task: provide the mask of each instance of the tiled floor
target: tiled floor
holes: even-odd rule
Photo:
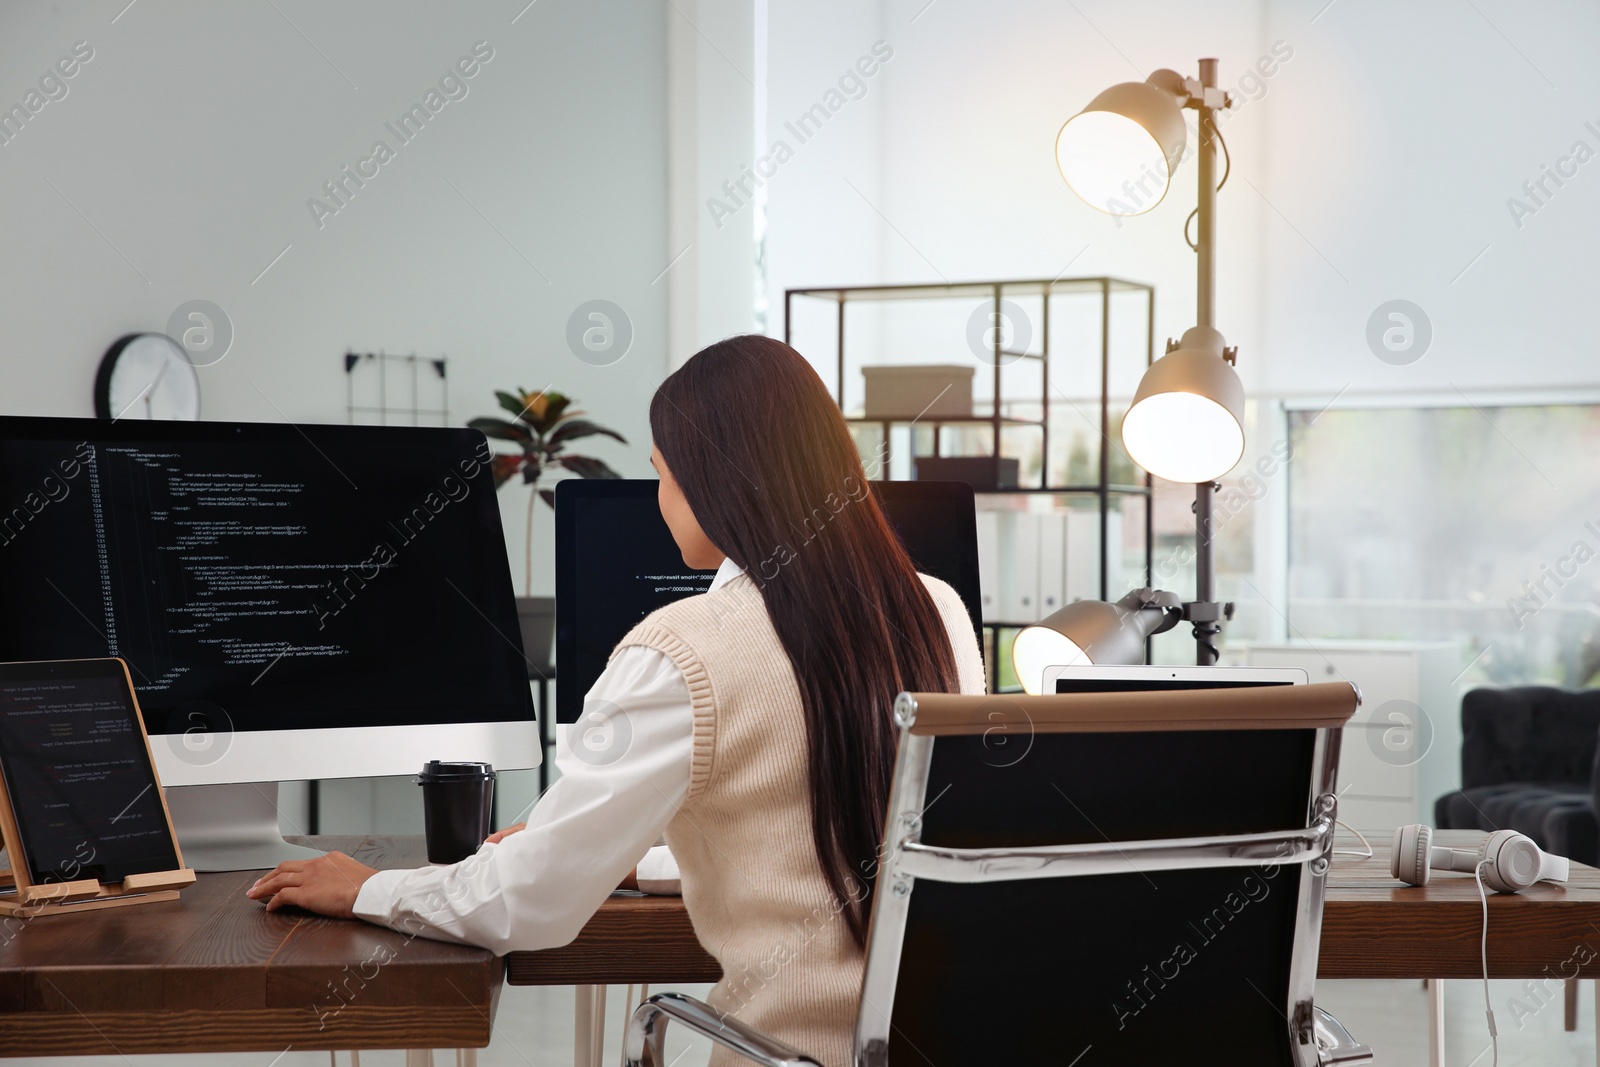
[[[1580,1027],[1576,1033],[1564,1033],[1559,989],[1529,991],[1522,982],[1496,981],[1490,985],[1500,1036],[1500,1067],[1593,1067],[1596,1063],[1594,982],[1584,982],[1580,1001]],[[1427,995],[1419,981],[1326,981],[1318,984],[1318,1002],[1338,1016],[1358,1039],[1374,1047],[1378,1067],[1427,1067]],[[567,1067],[573,1060],[573,994],[571,988],[507,987],[500,1000],[494,1042],[478,1056],[481,1067]],[[1480,983],[1459,981],[1446,984],[1448,1067],[1489,1067],[1491,1060]],[[80,1067],[328,1067],[328,1053],[290,1051],[282,1054],[266,1053],[192,1056],[143,1056],[9,1061]],[[709,1050],[703,1042],[669,1038],[668,1059],[672,1067],[704,1067]],[[618,1063],[622,988],[614,986],[608,999],[606,1065]],[[376,1052],[362,1055],[362,1067],[400,1067],[405,1060],[401,1052]],[[435,1056],[437,1067],[452,1067],[455,1057],[443,1052]],[[707,987],[682,987],[684,991],[704,997]],[[350,1061],[342,1054],[337,1061],[343,1067]]]
[[[1595,982],[1584,981],[1580,986],[1578,1029],[1570,1034],[1563,1030],[1562,991],[1554,981],[1547,990],[1530,989],[1525,982],[1491,981],[1490,1000],[1496,1015],[1500,1067],[1596,1067]],[[1317,984],[1317,1003],[1337,1016],[1356,1039],[1373,1047],[1376,1067],[1426,1067],[1428,1060],[1427,1020],[1428,996],[1420,981],[1324,981]],[[1492,1060],[1481,981],[1452,981],[1445,984],[1446,1014],[1446,1064],[1450,1067],[1489,1067]]]

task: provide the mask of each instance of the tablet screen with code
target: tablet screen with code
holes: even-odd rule
[[[103,883],[119,881],[130,874],[172,870],[180,864],[125,670],[119,659],[0,664],[0,764],[32,884],[95,879]]]

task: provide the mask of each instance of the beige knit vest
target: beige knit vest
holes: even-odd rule
[[[724,976],[711,995],[712,1006],[813,1056],[828,1067],[849,1067],[864,962],[826,882],[813,845],[805,720],[798,684],[754,582],[743,574],[711,593],[687,598],[656,611],[634,628],[617,646],[644,645],[664,653],[683,671],[692,699],[694,720],[693,764],[688,795],[665,834],[680,867],[684,900],[700,943],[723,967]],[[952,636],[963,691],[983,692],[983,667],[972,628],[958,596],[945,583],[923,576]],[[720,1050],[711,1057],[713,1066],[746,1062]]]

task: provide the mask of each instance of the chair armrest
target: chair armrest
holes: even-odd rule
[[[1319,1064],[1323,1067],[1353,1067],[1372,1063],[1374,1057],[1370,1047],[1356,1043],[1349,1033],[1332,1014],[1317,1006],[1313,1012],[1313,1030]]]
[[[742,1022],[717,1012],[708,1005],[692,997],[677,992],[653,995],[636,1009],[628,1025],[624,1048],[624,1067],[665,1067],[664,1046],[666,1024],[669,1019],[676,1020],[702,1036],[763,1067],[822,1067],[818,1061]]]
[[[1600,827],[1589,805],[1552,808],[1546,813],[1541,828],[1541,837],[1536,839],[1544,850],[1566,857],[1576,862],[1594,865],[1600,862]]]

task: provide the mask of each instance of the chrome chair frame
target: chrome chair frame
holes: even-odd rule
[[[1302,864],[1287,1002],[1283,1006],[1298,1067],[1355,1067],[1373,1062],[1371,1048],[1357,1043],[1332,1015],[1314,1005],[1313,994],[1327,875],[1333,850],[1337,803],[1335,787],[1341,729],[1317,728],[1314,748],[1311,817],[1305,828],[1253,834],[1012,848],[955,849],[924,845],[920,836],[935,735],[912,733],[919,707],[912,693],[900,693],[893,708],[901,735],[891,787],[887,859],[880,867],[868,937],[862,996],[854,1043],[855,1067],[888,1067],[889,1031],[912,893],[917,879],[965,884],[1126,873],[1131,865],[1142,872],[1287,864]],[[650,997],[632,1016],[624,1046],[624,1067],[663,1066],[664,1029],[670,1019],[764,1067],[819,1067],[816,1060],[688,996],[668,992]]]

